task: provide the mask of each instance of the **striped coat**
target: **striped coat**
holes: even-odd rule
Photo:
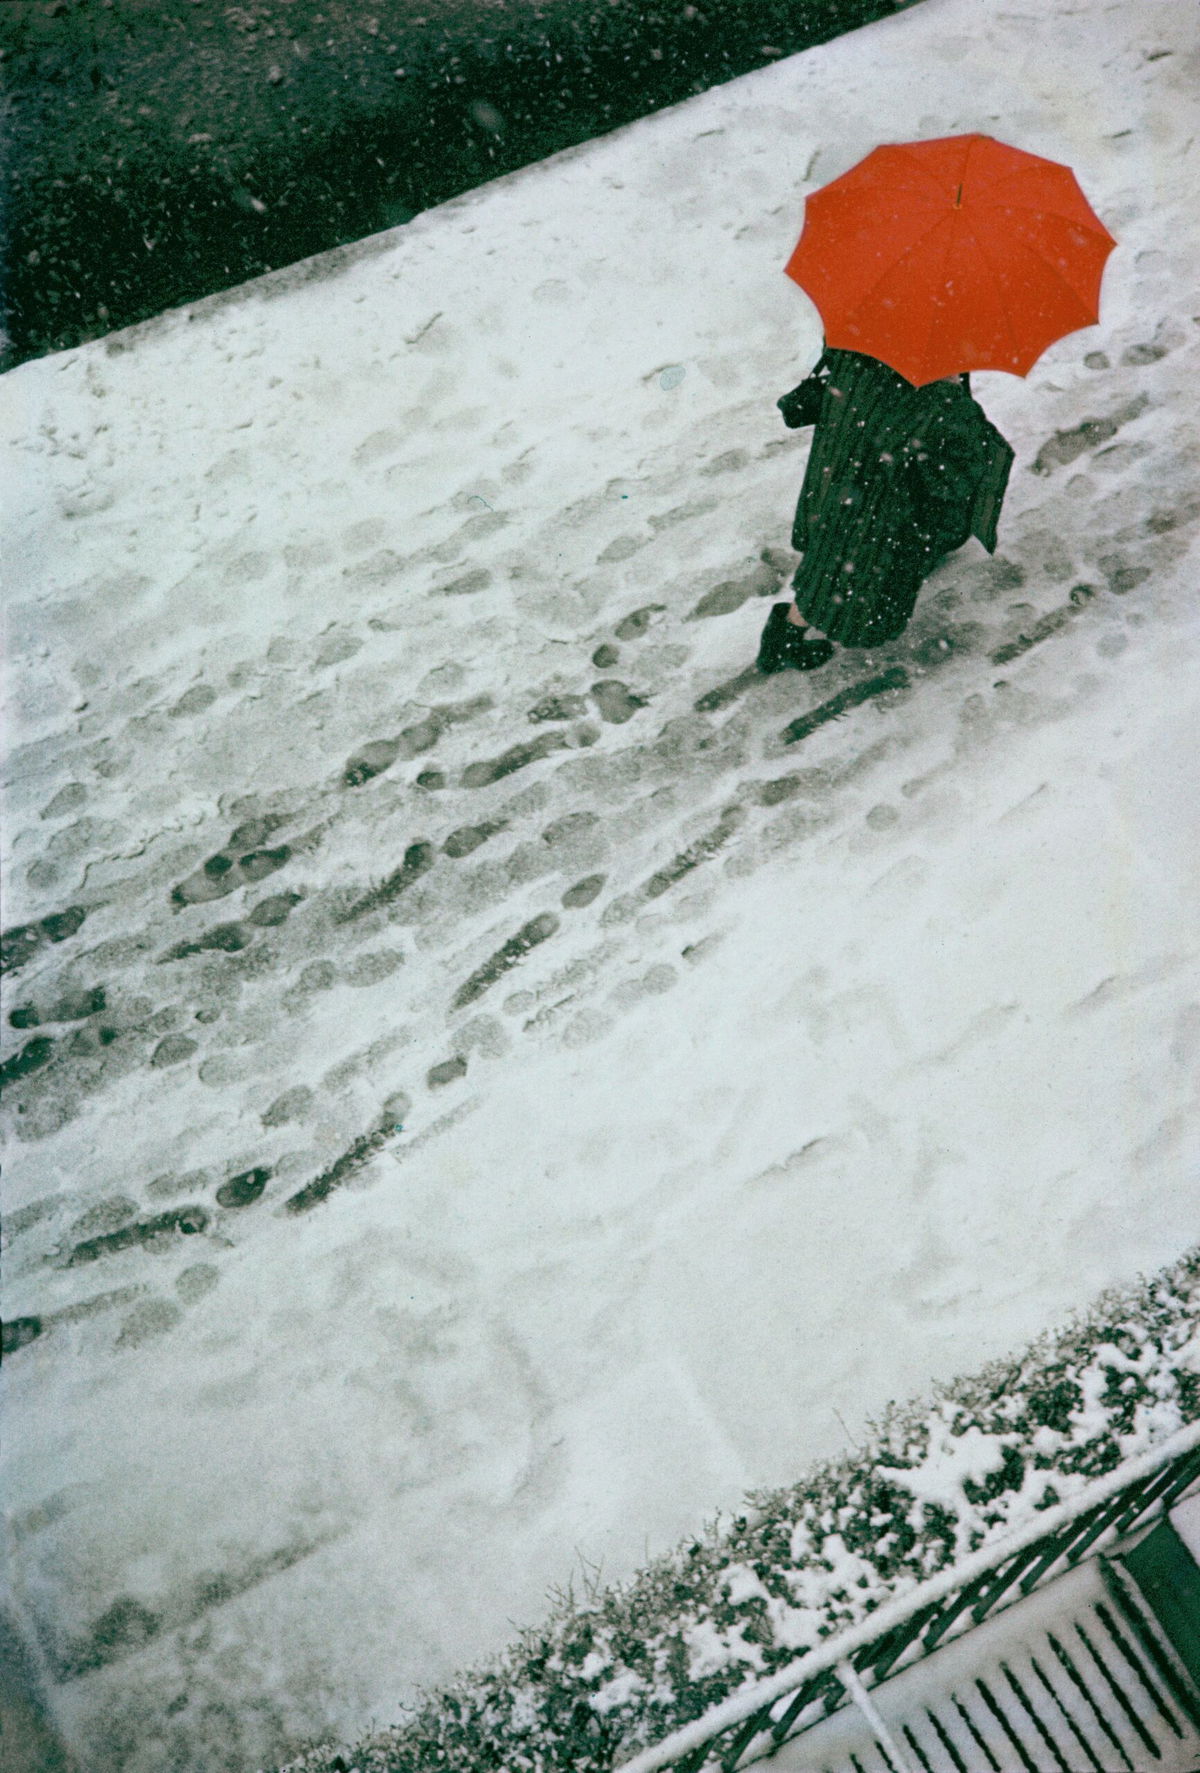
[[[813,443],[797,507],[791,542],[804,556],[794,581],[796,603],[805,619],[843,645],[878,645],[899,635],[911,615],[921,582],[945,554],[962,545],[973,532],[991,553],[1013,453],[970,394],[966,379],[942,380],[917,388],[875,358],[842,350],[827,350],[810,376],[778,403],[788,426],[815,425]]]

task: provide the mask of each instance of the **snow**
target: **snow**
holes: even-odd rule
[[[769,1602],[772,1597],[754,1570],[745,1565],[733,1564],[727,1568],[722,1578],[722,1585],[730,1605],[736,1607],[751,1599],[762,1599]]]
[[[933,0],[456,201],[376,240],[4,377],[12,746],[4,837],[9,921],[36,926],[5,1000],[40,1019],[5,1031],[5,1059],[48,1036],[51,1057],[11,1091],[5,1317],[42,1320],[5,1372],[13,1610],[36,1648],[58,1725],[94,1773],[259,1766],[308,1733],[359,1732],[534,1620],[577,1565],[620,1577],[710,1514],[846,1445],[886,1403],[1010,1350],[1097,1293],[1176,1257],[1196,1225],[1197,849],[1196,363],[1192,8],[1060,4],[1031,18],[967,0]],[[818,354],[816,317],[782,273],[804,197],[883,139],[978,129],[1069,163],[1117,241],[1098,327],[1055,345],[1026,381],[980,375],[975,392],[1018,453],[996,563],[970,545],[927,584],[910,633],[880,655],[698,701],[752,660],[805,455],[772,406]],[[786,746],[786,724],[871,671],[902,666],[909,684]],[[958,1497],[997,1445],[966,1430],[922,1468],[934,1495]],[[1073,1435],[1090,1433],[1122,1368],[1098,1364]],[[1165,1396],[1130,1431],[1139,1448],[1179,1419]],[[541,754],[493,781],[481,766],[532,742]],[[60,942],[38,923],[77,904],[88,919]],[[459,1010],[455,998],[503,952],[506,969]],[[777,1596],[780,1641],[807,1641]],[[696,1621],[698,1657],[731,1653]],[[391,763],[347,786],[349,762]],[[324,1177],[311,1212],[285,1205]]]
[[[963,1486],[969,1482],[977,1486],[1004,1468],[1005,1448],[1017,1444],[1019,1436],[986,1434],[973,1425],[954,1433],[952,1412],[944,1411],[931,1418],[928,1444],[919,1463],[907,1469],[881,1464],[878,1473],[911,1493],[915,1504],[913,1525],[922,1528],[929,1506],[937,1506],[961,1518],[968,1512],[969,1494]],[[963,1550],[969,1549],[964,1534]]]
[[[723,1669],[731,1662],[743,1663],[757,1669],[763,1668],[763,1655],[759,1645],[747,1641],[740,1626],[721,1633],[710,1619],[702,1619],[685,1629],[682,1636],[690,1655],[687,1674],[690,1681],[699,1681]]]
[[[524,1688],[516,1691],[513,1695],[510,1716],[510,1727],[517,1733],[526,1732],[534,1726],[538,1718],[536,1693],[531,1688]]]
[[[645,1690],[646,1682],[633,1670],[625,1670],[596,1690],[589,1702],[593,1710],[603,1716],[622,1706],[628,1705],[632,1699]]]

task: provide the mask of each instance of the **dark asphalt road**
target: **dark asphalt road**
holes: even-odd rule
[[[400,222],[466,189],[905,6],[914,0],[710,0],[644,5],[627,0],[249,0],[0,0],[0,44],[7,116],[0,151],[4,196],[2,294],[6,343],[0,368],[74,344]]]

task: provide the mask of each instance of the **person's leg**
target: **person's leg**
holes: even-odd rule
[[[786,669],[813,670],[825,664],[835,653],[835,643],[812,629],[802,619],[796,622],[796,605],[779,602],[774,605],[763,632],[756,664],[759,673],[772,674]]]
[[[828,637],[820,630],[809,624],[801,613],[796,603],[792,602],[788,612],[789,623],[806,632],[812,640],[824,640]]]

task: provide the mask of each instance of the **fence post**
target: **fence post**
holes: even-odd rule
[[[899,1748],[870,1697],[857,1672],[848,1660],[838,1664],[835,1671],[850,1699],[866,1720],[877,1741],[898,1773],[917,1773],[907,1755]]]

